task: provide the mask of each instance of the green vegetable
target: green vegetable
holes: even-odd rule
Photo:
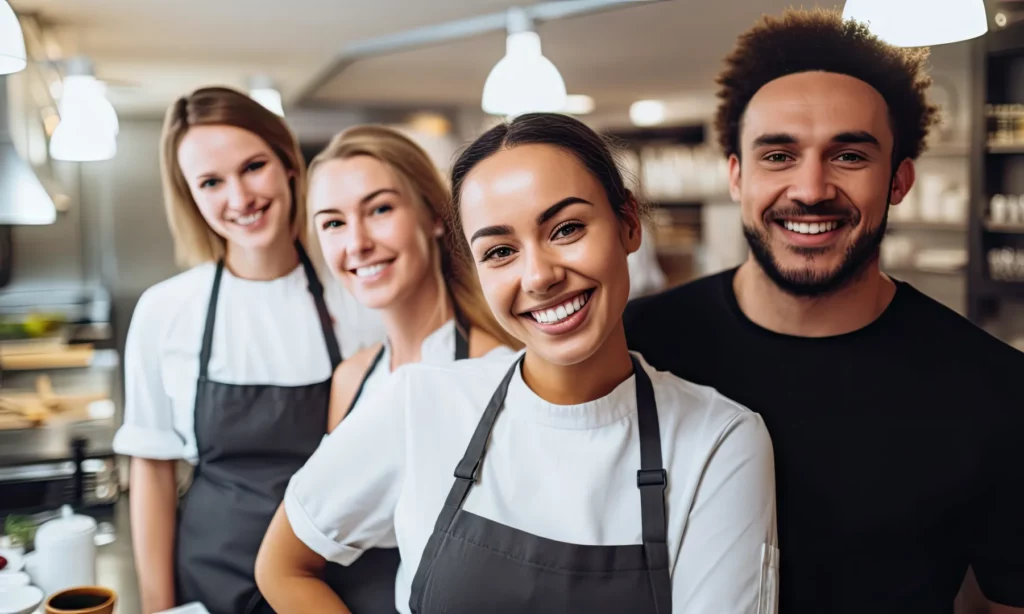
[[[27,546],[33,541],[36,529],[36,525],[27,517],[12,514],[7,516],[4,523],[4,533],[10,537],[15,543],[15,545]]]

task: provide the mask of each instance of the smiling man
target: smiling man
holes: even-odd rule
[[[926,51],[893,48],[833,11],[791,11],[779,18],[766,18],[741,36],[721,75],[717,127],[729,163],[731,195],[739,202],[750,255],[742,266],[631,304],[625,317],[629,345],[655,367],[714,388],[763,415],[773,439],[776,459],[781,567],[781,614],[949,613],[969,565],[995,613],[1024,612],[1024,550],[1024,398],[1017,383],[1024,372],[1024,356],[907,284],[879,270],[879,251],[890,206],[898,206],[915,182],[914,160],[921,152],[936,109],[927,102]]]

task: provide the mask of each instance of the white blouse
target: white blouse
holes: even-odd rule
[[[396,582],[396,609],[409,613],[410,588],[425,545],[453,481],[453,473],[495,388],[519,352],[443,364],[410,364],[397,369],[386,386],[360,399],[360,408],[328,436],[304,467],[291,478],[284,500],[288,519],[299,539],[326,559],[348,566],[370,547],[399,547],[402,560]],[[777,563],[774,468],[771,440],[760,416],[706,388],[652,368],[640,359],[651,379],[658,408],[663,457],[669,481],[666,493],[674,612],[708,614],[773,612]],[[640,461],[634,377],[630,377],[604,398],[578,405],[553,405],[536,396],[517,372],[510,384],[505,406],[494,427],[485,459],[463,507],[469,512],[545,538],[586,545],[642,544],[640,495],[635,481]],[[345,466],[359,466],[359,471],[337,471]]]
[[[133,314],[125,346],[125,399],[124,422],[115,435],[113,447],[118,454],[154,459],[184,459],[194,464],[198,461],[194,429],[194,407],[202,339],[216,264],[207,262],[150,287],[142,295]],[[213,381],[232,384],[306,385],[327,380],[333,374],[320,322],[302,265],[283,277],[268,281],[245,280],[224,270],[219,293],[208,374]],[[384,339],[384,328],[377,313],[362,306],[333,279],[321,275],[327,307],[334,320],[334,328],[343,357]]]

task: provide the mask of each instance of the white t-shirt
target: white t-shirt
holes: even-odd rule
[[[453,473],[495,388],[519,353],[441,364],[412,364],[396,370],[383,390],[361,399],[359,409],[331,434],[290,482],[284,500],[288,518],[298,538],[326,559],[347,566],[369,548],[399,546],[402,561],[396,581],[396,608],[409,613],[410,588],[425,545],[454,479]],[[761,602],[774,603],[774,575],[777,568],[774,466],[771,440],[760,416],[706,388],[652,368],[640,359],[653,384],[658,409],[663,458],[668,474],[667,507],[674,613],[737,614],[771,612]],[[586,545],[626,545],[642,543],[640,495],[636,483],[640,460],[634,377],[630,377],[604,398],[579,405],[561,406],[548,403],[532,392],[516,369],[475,483],[463,507],[469,512],[547,539]]]
[[[131,320],[125,346],[125,419],[114,437],[113,448],[119,454],[155,459],[184,459],[194,464],[198,461],[194,429],[194,409],[201,345],[216,264],[207,262],[148,288],[139,300]],[[314,300],[308,289],[304,268],[300,265],[286,276],[265,282],[238,278],[225,269],[220,284],[208,374],[213,381],[232,384],[305,385],[327,380],[333,373]],[[326,301],[343,357],[384,339],[384,328],[377,313],[362,306],[332,278],[322,278]]]
[[[421,345],[420,362],[430,364],[443,364],[455,361],[456,339],[457,332],[456,325],[456,320],[452,318],[425,338]],[[383,354],[371,373],[366,377],[362,390],[354,406],[349,412],[354,411],[364,397],[380,394],[380,390],[387,386],[393,373],[390,369],[392,350],[389,342],[385,341]],[[502,355],[510,356],[515,352],[506,346],[498,346],[486,354],[487,357]]]

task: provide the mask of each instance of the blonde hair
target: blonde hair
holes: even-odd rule
[[[226,241],[209,227],[198,208],[178,163],[178,147],[190,127],[216,125],[231,126],[251,132],[265,141],[291,175],[289,181],[291,196],[291,228],[294,236],[298,236],[305,223],[305,209],[301,205],[305,198],[306,178],[302,154],[297,139],[282,119],[243,93],[224,87],[205,87],[178,99],[169,108],[165,117],[161,139],[160,159],[165,208],[175,247],[175,257],[179,265],[189,267],[221,258],[226,250]]]
[[[443,213],[450,199],[450,191],[440,173],[424,150],[410,139],[396,130],[384,126],[364,125],[342,131],[310,162],[308,173],[311,178],[320,165],[330,160],[367,156],[376,159],[391,169],[409,197],[421,204],[421,211],[429,217],[431,222],[444,219]],[[455,237],[451,227],[446,224],[445,231],[437,241],[436,253],[439,257],[438,278],[458,313],[463,316],[471,327],[479,328],[509,347],[518,348],[522,344],[498,325],[483,296],[475,269],[460,251],[465,249],[464,242]],[[311,223],[307,239],[312,251],[322,258],[315,229]]]

